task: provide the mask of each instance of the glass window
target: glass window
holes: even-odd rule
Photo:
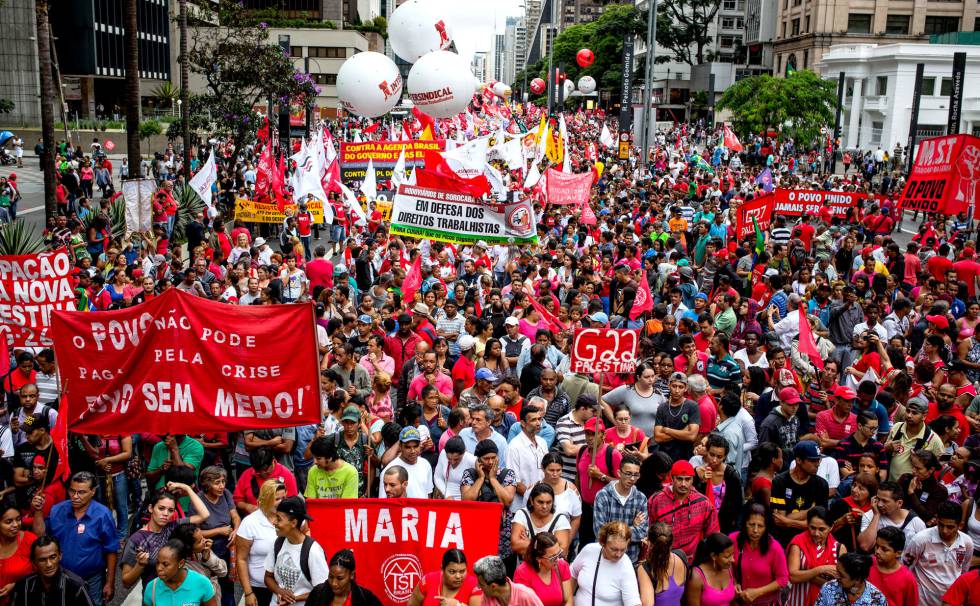
[[[870,33],[873,15],[869,14],[857,14],[851,13],[848,18],[848,22],[847,33]]]
[[[887,95],[887,84],[888,80],[887,76],[878,76],[876,79],[876,95]]]
[[[909,35],[911,15],[889,15],[887,16],[885,33],[895,35]]]
[[[796,18],[792,20],[792,24],[791,28],[793,37],[800,34],[800,18]]]
[[[924,34],[929,35],[941,34],[958,31],[959,27],[959,18],[954,16],[926,16],[924,30]]]
[[[922,85],[921,96],[931,96],[935,94],[936,77],[923,77],[922,81]]]
[[[290,57],[302,57],[303,55],[302,46],[290,46]]]
[[[952,78],[942,78],[941,82],[939,95],[948,97],[952,92]]]

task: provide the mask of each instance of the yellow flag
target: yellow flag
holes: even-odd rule
[[[433,141],[434,137],[430,126],[426,126],[423,132],[419,138],[420,141]]]
[[[546,144],[546,154],[549,160],[554,164],[562,164],[564,157],[564,143],[560,132],[554,132],[549,134]]]
[[[600,161],[596,161],[594,165],[596,169],[597,173],[597,178],[601,177],[602,174],[604,169],[604,163]]]

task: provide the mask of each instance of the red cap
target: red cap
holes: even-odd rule
[[[856,399],[857,395],[855,391],[851,388],[843,385],[837,385],[832,392],[834,396],[842,398],[846,400],[851,400]]]
[[[599,417],[593,417],[585,422],[584,427],[585,431],[600,432],[605,431],[604,425],[602,421]]]
[[[970,247],[965,247],[962,251],[962,257],[967,258],[971,258],[975,256],[976,252],[974,248]],[[13,175],[10,176],[13,178]]]
[[[672,465],[670,472],[670,477],[684,476],[689,477],[693,477],[695,473],[694,467],[686,460],[678,460]]]
[[[779,401],[789,404],[797,404],[803,401],[802,400],[797,389],[790,387],[785,387],[778,392]]]
[[[926,320],[930,323],[934,325],[938,328],[942,330],[948,329],[949,325],[949,321],[945,316],[936,314],[938,315],[927,315]]]

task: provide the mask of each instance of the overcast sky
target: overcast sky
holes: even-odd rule
[[[433,0],[441,5],[451,20],[457,49],[462,56],[470,59],[473,53],[479,51],[491,52],[493,49],[494,23],[496,19],[496,31],[503,33],[507,15],[517,16],[523,14],[522,0]]]

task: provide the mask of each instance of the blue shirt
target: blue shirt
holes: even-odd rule
[[[508,444],[506,438],[496,431],[491,430],[489,439],[493,441],[497,446],[498,450],[498,456],[501,468],[505,467],[506,461],[506,456]],[[464,442],[467,452],[475,455],[475,450],[479,440],[472,429],[468,427],[461,430],[459,436]]]
[[[542,420],[542,425],[540,430],[537,435],[543,439],[549,449],[550,449],[554,442],[556,435],[556,431],[553,426]],[[511,425],[508,431],[507,441],[510,442],[522,431],[521,424],[517,422]]]
[[[104,574],[106,566],[106,554],[118,553],[120,545],[114,517],[107,507],[93,500],[88,507],[81,519],[77,519],[70,500],[65,500],[54,505],[45,521],[46,532],[58,540],[63,555],[62,564],[65,568],[83,578]]]
[[[215,594],[214,588],[210,580],[202,574],[192,570],[187,570],[186,577],[179,587],[175,590],[171,589],[167,584],[158,578],[154,578],[144,589],[143,604],[150,606],[163,606],[196,605],[211,599]]]
[[[860,400],[855,400],[855,405],[851,408],[854,413],[859,415],[864,410],[871,412],[876,416],[879,422],[877,438],[883,442],[886,439],[891,428],[891,424],[888,413],[882,404],[875,400],[865,409],[859,407]]]

